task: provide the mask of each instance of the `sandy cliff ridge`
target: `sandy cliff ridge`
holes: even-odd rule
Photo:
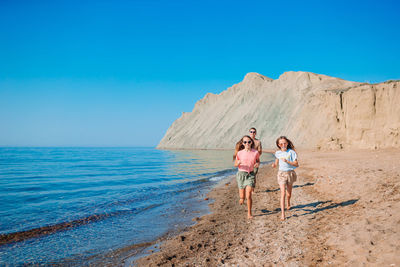
[[[337,78],[306,72],[287,72],[274,80],[257,73],[248,73],[243,81],[231,87],[217,95],[209,93],[202,99],[197,102],[192,112],[185,113],[172,124],[159,144],[157,148],[186,149],[192,149],[233,148],[235,143],[246,133],[250,127],[256,127],[258,132],[257,136],[262,141],[264,148],[273,148],[275,140],[279,135],[286,135],[300,148],[309,148],[332,149],[400,147],[400,81],[392,81],[376,84],[361,83],[348,81]]]

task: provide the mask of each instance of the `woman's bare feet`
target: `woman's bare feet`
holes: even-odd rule
[[[248,214],[248,219],[253,219],[254,217],[253,216]]]
[[[286,207],[286,210],[290,210],[291,208],[290,204],[289,206],[288,204]]]
[[[280,219],[282,221],[286,220],[285,219],[285,216],[283,214]]]
[[[244,201],[244,199],[242,198],[240,198],[239,203],[241,205],[243,205]]]

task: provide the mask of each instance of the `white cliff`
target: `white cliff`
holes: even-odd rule
[[[252,127],[257,128],[257,136],[262,141],[264,148],[274,148],[276,138],[281,135],[286,135],[299,148],[339,149],[356,148],[375,148],[400,147],[400,81],[392,81],[376,84],[370,84],[346,81],[341,79],[307,72],[286,72],[275,80],[256,73],[248,73],[243,81],[231,87],[217,95],[208,93],[205,97],[197,102],[192,112],[185,113],[172,124],[159,144],[157,148],[182,149],[196,149],[233,148],[235,143]]]

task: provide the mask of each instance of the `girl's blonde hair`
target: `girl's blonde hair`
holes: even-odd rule
[[[235,152],[233,156],[233,160],[235,160],[238,152],[241,150],[243,150],[245,148],[243,143],[243,139],[246,137],[250,139],[252,141],[251,145],[251,149],[254,149],[255,143],[254,145],[254,141],[250,136],[246,135],[242,137],[241,140],[238,141],[235,146]]]

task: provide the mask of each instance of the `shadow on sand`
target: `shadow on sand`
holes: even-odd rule
[[[307,211],[304,213],[299,215],[295,214],[292,215],[286,218],[294,217],[298,217],[316,213],[327,210],[332,209],[339,207],[342,207],[351,205],[355,204],[358,200],[359,199],[351,199],[353,200],[349,200],[339,203],[330,203],[329,205],[322,207],[313,209],[297,208],[300,210]],[[332,201],[326,201],[322,203],[327,203]],[[292,208],[294,209],[298,206],[294,207]],[[301,206],[303,205],[298,205]]]
[[[293,206],[290,211],[303,211],[306,213],[298,214],[294,214],[286,218],[297,217],[313,214],[323,211],[339,207],[342,207],[355,204],[358,200],[359,199],[353,199],[351,200],[344,201],[340,203],[335,203],[330,200],[326,201],[319,201],[311,203],[300,205]],[[278,208],[270,211],[266,209],[261,210],[262,214],[255,216],[261,216],[275,214],[280,212],[281,210],[282,209]],[[326,204],[331,203],[329,205],[325,206],[323,205]]]
[[[300,185],[294,185],[293,188],[298,188],[306,186],[311,186],[315,184],[313,183],[308,182],[308,183]],[[275,189],[268,189],[264,191],[266,192],[273,192],[280,191],[280,188],[279,187]]]

